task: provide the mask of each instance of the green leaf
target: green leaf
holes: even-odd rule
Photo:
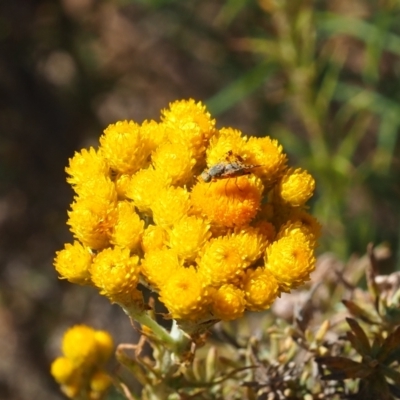
[[[206,105],[212,115],[218,115],[232,107],[244,98],[257,89],[268,79],[274,74],[277,69],[275,65],[262,63],[235,81],[208,100],[206,101]]]
[[[215,19],[214,24],[221,25],[225,27],[229,26],[232,22],[237,16],[241,12],[242,12],[245,7],[249,7],[253,1],[243,0],[228,0],[223,3],[220,11],[218,15]]]
[[[400,37],[397,35],[378,28],[373,24],[361,19],[327,12],[316,13],[317,17],[317,28],[321,31],[325,31],[331,35],[342,34],[346,34],[359,39],[365,42],[367,39],[374,38],[381,40],[383,34],[385,38],[382,44],[384,49],[395,54],[400,55]]]
[[[398,139],[398,131],[400,124],[400,108],[399,104],[380,94],[371,90],[364,89],[356,85],[339,82],[336,87],[334,99],[345,102],[359,112],[363,110],[367,110],[373,113],[381,119],[381,125],[378,134],[377,147],[373,163],[374,167],[384,172],[387,171],[394,156],[394,151],[397,149],[395,145]]]
[[[393,152],[396,147],[396,143],[398,139],[399,119],[397,106],[392,109],[388,109],[386,113],[382,117],[380,127],[378,133],[378,139],[376,153],[375,151],[373,162],[375,169],[379,169],[382,173],[388,173],[392,162]]]

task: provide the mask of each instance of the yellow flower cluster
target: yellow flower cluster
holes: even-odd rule
[[[76,240],[57,253],[55,267],[61,277],[78,284],[95,286],[112,301],[125,305],[142,302],[141,285],[147,286],[157,293],[174,319],[202,324],[215,319],[230,320],[238,318],[247,310],[259,311],[267,309],[279,295],[303,284],[315,267],[314,253],[320,229],[318,222],[306,211],[306,203],[314,193],[315,181],[307,171],[287,167],[287,157],[279,143],[269,137],[248,137],[231,128],[217,129],[213,119],[200,102],[182,100],[172,103],[167,110],[162,110],[161,122],[147,121],[140,125],[131,121],[121,121],[107,127],[100,139],[100,146],[76,153],[67,167],[68,180],[76,193],[69,215],[68,223]]]
[[[114,345],[111,337],[106,331],[97,331],[88,326],[82,325],[76,325],[65,332],[62,342],[62,346],[63,356],[56,358],[51,365],[51,373],[54,378],[61,386],[61,388],[67,397],[71,398],[75,398],[79,395],[89,399],[101,399],[104,395],[112,382],[110,376],[104,371],[103,366],[110,358],[112,354]]]

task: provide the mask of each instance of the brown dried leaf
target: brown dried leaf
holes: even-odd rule
[[[394,361],[399,359],[400,355],[400,326],[387,337],[377,355],[377,358],[379,361],[388,365]]]
[[[331,377],[335,375],[342,377],[337,379],[360,378],[365,378],[372,374],[374,370],[368,366],[364,364],[359,363],[347,358],[343,357],[319,357],[314,360],[318,363],[323,366],[333,373],[324,377],[323,379],[335,379]],[[330,378],[326,377],[330,375]]]
[[[352,330],[354,335],[350,332],[347,333],[347,337],[352,344],[355,350],[361,355],[368,355],[371,351],[371,347],[367,336],[364,331],[361,327],[357,322],[357,321],[351,318],[346,318],[346,320]]]
[[[374,315],[358,306],[357,304],[352,301],[348,300],[342,300],[342,302],[351,314],[365,322],[367,322],[371,324],[375,324],[379,323]]]

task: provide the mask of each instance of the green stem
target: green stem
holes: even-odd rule
[[[128,307],[127,305],[120,304],[126,314],[133,320],[138,322],[142,325],[147,326],[155,335],[161,341],[167,346],[174,352],[176,352],[179,346],[179,342],[173,338],[171,336],[166,330],[153,319],[150,316],[147,311],[142,310],[133,305]]]

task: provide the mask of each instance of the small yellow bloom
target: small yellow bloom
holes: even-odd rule
[[[172,185],[182,185],[186,184],[193,179],[193,172],[192,170],[196,163],[196,161],[192,154],[192,152],[186,145],[179,143],[164,143],[162,146],[158,147],[156,151],[153,153],[152,160],[155,169],[164,172],[170,178]]]
[[[149,253],[152,251],[161,249],[166,247],[166,244],[168,240],[168,234],[165,229],[160,226],[156,225],[149,225],[145,230],[142,239],[141,245],[144,253]]]
[[[168,109],[162,110],[162,117],[163,123],[166,129],[169,141],[173,143],[179,143],[184,145],[191,149],[196,160],[204,155],[209,140],[215,133],[215,120],[213,120],[203,104],[190,99],[188,100],[177,101],[170,104]]]
[[[242,135],[241,131],[230,128],[221,128],[218,132],[210,141],[210,145],[207,151],[207,165],[210,167],[226,160],[227,153],[231,151],[235,155],[243,156],[244,154],[247,137]]]
[[[280,227],[278,232],[276,236],[276,240],[281,238],[290,236],[298,233],[302,233],[305,237],[305,241],[309,241],[310,245],[317,243],[315,241],[316,239],[311,227],[314,223],[319,223],[316,221],[307,220],[306,215],[298,214],[299,218],[298,219],[294,217],[294,221],[290,219],[284,224]]]
[[[242,253],[238,251],[238,241],[235,237],[229,236],[224,236],[213,239],[206,244],[201,253],[200,257],[197,261],[199,275],[201,275],[206,283],[213,286],[218,287],[225,283],[235,283],[239,282],[244,273],[244,269],[248,264]]]
[[[194,261],[198,253],[205,243],[211,237],[210,226],[207,222],[200,218],[192,216],[184,216],[169,230],[169,240],[168,245],[175,250],[180,258],[187,261]]]
[[[288,291],[297,287],[305,283],[309,278],[310,273],[315,269],[314,242],[312,237],[310,241],[310,235],[295,224],[293,224],[278,233],[277,240],[270,245],[267,249],[265,259],[266,268],[274,275],[283,291]]]
[[[166,249],[155,250],[147,253],[142,261],[141,270],[142,268],[142,273],[145,277],[147,282],[156,288],[162,287],[165,283],[175,271],[181,268],[181,265],[178,259],[177,253],[173,250],[164,248]]]
[[[210,300],[209,292],[200,276],[193,267],[186,268],[182,267],[174,272],[164,283],[160,290],[160,299],[170,311],[172,318],[193,321],[201,319],[207,311]]]
[[[194,212],[205,217],[214,224],[229,227],[242,226],[248,224],[255,216],[260,207],[262,197],[263,187],[260,179],[250,175],[251,176],[240,176],[236,178],[222,179],[210,183],[198,182],[193,188],[191,195],[191,201],[194,208]]]
[[[116,204],[100,198],[96,196],[90,198],[80,199],[79,198],[71,205],[72,211],[68,212],[69,219],[67,223],[76,238],[83,244],[93,249],[101,249],[109,245],[110,236],[117,217]]]
[[[244,292],[237,287],[231,284],[225,284],[213,292],[212,297],[212,314],[216,317],[220,319],[225,321],[234,320],[240,318],[244,313],[246,304]]]
[[[86,368],[90,366],[93,366],[97,358],[96,356],[97,348],[94,329],[85,325],[76,325],[66,331],[63,337],[62,344],[62,350],[65,357],[69,359],[74,367],[84,366]]]
[[[154,222],[164,228],[168,228],[180,220],[183,216],[187,215],[190,207],[189,194],[186,189],[179,187],[172,187],[172,186],[159,192],[157,198],[152,205],[152,209]]]
[[[132,203],[128,201],[119,201],[117,207],[117,211],[118,215],[109,242],[120,247],[125,247],[131,250],[135,250],[139,247],[141,238],[144,230],[144,222],[135,211],[135,209]]]
[[[299,168],[297,169],[290,168],[285,173],[280,180],[277,186],[276,193],[282,201],[294,207],[302,206],[312,197],[315,187],[315,180],[308,172]]]
[[[303,229],[309,232],[309,234],[313,236],[315,241],[315,246],[317,246],[317,241],[321,235],[322,226],[321,225],[316,218],[301,208],[296,207],[291,210],[289,218],[289,223],[296,223],[294,224],[300,223]]]
[[[164,171],[157,171],[152,168],[148,168],[146,169],[142,169],[132,176],[130,184],[127,185],[126,196],[133,200],[134,204],[138,209],[141,212],[151,215],[151,209],[154,202],[158,199],[160,191],[166,188],[171,184],[171,180]]]
[[[76,152],[74,156],[69,159],[69,166],[65,169],[69,176],[66,181],[74,187],[78,187],[82,185],[85,185],[88,179],[103,177],[109,177],[110,171],[110,167],[106,159],[97,151],[90,146],[89,151],[83,148],[81,152]]]
[[[254,165],[261,165],[253,171],[254,173],[262,179],[265,186],[269,188],[281,177],[286,167],[287,157],[278,141],[274,140],[269,137],[255,138],[257,137],[251,137],[246,144],[246,155],[247,153],[246,163]]]
[[[78,195],[75,199],[83,200],[84,199],[95,201],[99,201],[103,203],[107,202],[111,204],[115,204],[118,198],[117,191],[115,185],[110,178],[102,177],[90,177],[83,185],[83,183],[75,188],[75,190]]]
[[[108,332],[100,330],[95,330],[95,338],[97,349],[97,360],[98,364],[103,364],[107,362],[110,358],[113,352],[114,346],[113,340],[111,336]]]
[[[63,357],[58,357],[52,362],[51,367],[51,374],[54,378],[59,384],[65,384],[72,381],[76,375],[76,369],[72,362],[69,358]]]
[[[89,270],[93,259],[93,255],[89,249],[75,240],[73,244],[65,244],[65,248],[63,250],[56,252],[56,256],[54,261],[54,265],[61,279],[66,279],[70,282],[82,285],[87,285],[91,283],[90,273]]]
[[[90,398],[93,399],[97,399],[101,398],[106,390],[110,387],[112,383],[112,379],[111,378],[105,371],[99,370],[98,370],[91,376],[90,383],[90,388],[92,392]]]
[[[100,148],[101,153],[107,160],[113,170],[119,173],[133,173],[146,165],[150,150],[146,147],[146,142],[141,138],[139,125],[131,121],[120,121],[115,124],[111,124],[105,129],[104,134],[100,138],[101,147]]]
[[[129,304],[132,300],[132,291],[136,288],[139,278],[140,268],[138,264],[139,258],[136,256],[130,256],[130,249],[122,249],[118,247],[104,249],[96,256],[91,267],[91,276],[94,284],[101,289],[100,294],[107,296],[112,302],[116,302],[124,304]]]
[[[249,266],[258,260],[263,255],[268,244],[268,237],[263,234],[262,230],[257,228],[251,227],[246,227],[236,231],[232,236],[232,240],[237,244],[236,252],[241,255],[242,259],[246,264],[246,266]]]
[[[243,282],[243,288],[246,300],[246,308],[251,311],[261,311],[269,308],[270,306],[280,294],[279,285],[277,281],[271,273],[266,269],[260,267],[254,270],[251,269],[247,270]]]
[[[147,153],[149,154],[153,151],[159,146],[167,140],[167,135],[165,125],[152,120],[149,121],[145,120],[140,127],[140,135],[146,146]]]

